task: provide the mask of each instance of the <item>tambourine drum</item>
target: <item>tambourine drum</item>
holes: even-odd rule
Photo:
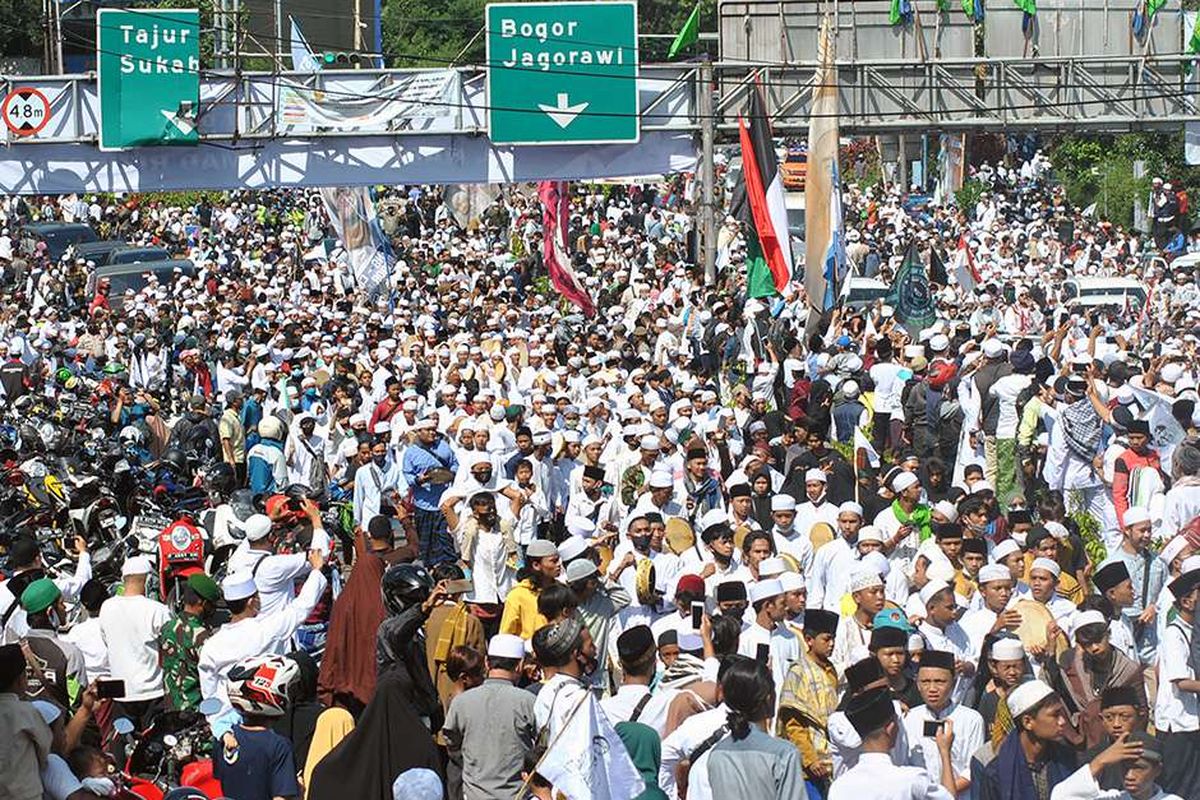
[[[684,519],[677,517],[671,517],[666,520],[665,542],[669,551],[676,555],[681,555],[694,546],[696,542],[696,537],[692,528]]]
[[[1021,614],[1021,623],[1015,632],[1026,649],[1035,648],[1046,648],[1050,655],[1056,657],[1069,647],[1066,637],[1060,632],[1053,642],[1048,642],[1047,627],[1053,620],[1053,616],[1045,605],[1037,601],[1029,599],[1023,599],[1017,601],[1012,608]]]
[[[734,528],[733,542],[734,548],[739,551],[741,551],[745,538],[752,529],[748,524],[743,523]]]
[[[799,561],[790,553],[783,552],[778,556],[785,564],[788,570],[799,574],[803,574],[803,572]]]
[[[658,597],[655,593],[656,573],[653,562],[649,559],[643,559],[637,564],[636,571],[635,586],[636,598],[639,604],[651,606],[656,605]]]
[[[318,387],[322,387],[331,380],[331,375],[326,369],[319,369],[313,372],[312,377],[316,382]]]
[[[439,467],[429,470],[426,477],[426,482],[435,485],[444,485],[452,482],[455,476],[454,472],[448,469]]]
[[[812,546],[814,552],[835,539],[836,534],[832,526],[825,522],[819,522],[812,525],[809,532],[809,536]]]

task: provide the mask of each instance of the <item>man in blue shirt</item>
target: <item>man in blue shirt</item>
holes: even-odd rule
[[[458,462],[449,444],[438,432],[436,418],[427,416],[413,426],[417,441],[405,450],[402,465],[403,477],[412,490],[421,557],[426,567],[457,560],[456,549],[440,507],[441,496],[458,471]]]

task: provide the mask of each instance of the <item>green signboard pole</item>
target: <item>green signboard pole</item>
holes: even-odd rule
[[[640,133],[637,83],[638,67],[636,3],[623,0],[616,2],[561,2],[497,3],[486,6],[488,111],[490,139],[497,144],[590,144],[636,142]]]
[[[103,152],[149,145],[198,144],[195,115],[199,104],[200,69],[199,10],[156,9],[134,10],[101,9],[97,13],[97,70],[100,107],[99,146]]]

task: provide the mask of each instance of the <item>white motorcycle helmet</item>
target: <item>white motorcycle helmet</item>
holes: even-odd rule
[[[228,694],[231,705],[243,713],[261,716],[278,717],[284,714],[300,675],[299,664],[280,655],[248,657],[234,665],[228,673]]]

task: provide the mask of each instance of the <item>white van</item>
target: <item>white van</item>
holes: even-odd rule
[[[1140,309],[1145,303],[1148,295],[1147,287],[1137,280],[1126,278],[1104,277],[1079,277],[1065,279],[1062,291],[1062,299],[1068,308],[1085,310],[1090,307],[1105,306],[1125,307],[1127,295],[1130,308]]]

